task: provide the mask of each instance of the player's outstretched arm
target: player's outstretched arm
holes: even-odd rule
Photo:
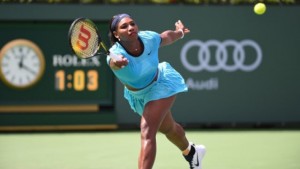
[[[189,29],[185,27],[183,23],[179,20],[175,23],[175,30],[167,30],[161,33],[160,35],[162,39],[161,45],[159,46],[164,46],[169,45],[182,38],[186,35],[185,34],[189,33],[190,31]]]

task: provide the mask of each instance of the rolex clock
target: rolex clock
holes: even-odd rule
[[[0,56],[0,77],[3,82],[10,87],[17,89],[25,89],[30,87],[37,83],[41,78],[44,72],[45,68],[45,61],[44,56],[41,50],[34,42],[24,39],[17,39],[9,42],[1,49]]]

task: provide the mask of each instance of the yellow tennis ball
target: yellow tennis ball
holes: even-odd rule
[[[263,3],[257,3],[254,7],[254,12],[259,15],[261,15],[265,13],[266,9],[266,5]]]

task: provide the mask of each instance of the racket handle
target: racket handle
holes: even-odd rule
[[[111,58],[117,60],[117,61],[122,60],[122,59],[121,55],[117,55],[111,52],[109,54],[110,59]]]

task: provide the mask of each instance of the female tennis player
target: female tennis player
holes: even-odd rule
[[[191,169],[201,169],[201,163],[206,151],[204,145],[195,145],[186,138],[184,129],[179,124],[174,121],[171,111],[172,106],[178,93],[187,91],[187,87],[182,77],[169,63],[165,62],[159,63],[158,52],[159,48],[163,46],[169,45],[184,37],[189,31],[179,19],[175,24],[175,30],[166,30],[160,34],[152,31],[140,31],[135,21],[127,14],[119,14],[112,17],[110,24],[110,39],[113,44],[109,51],[115,54],[121,55],[122,59],[117,61],[107,56],[107,62],[116,76],[124,85],[124,96],[128,101],[134,112],[138,113],[141,117],[140,127],[141,131],[141,147],[138,165],[138,169],[151,169],[154,163],[156,154],[156,135],[159,130],[162,133],[174,144],[182,151],[184,157],[189,163]]]

